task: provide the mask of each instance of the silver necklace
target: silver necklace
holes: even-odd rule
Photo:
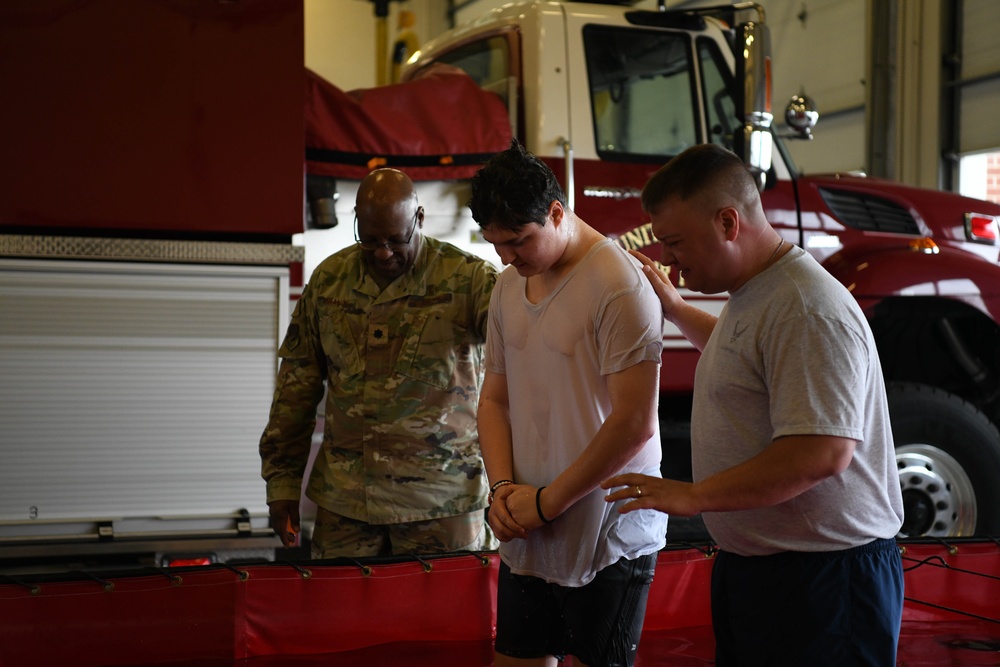
[[[764,268],[766,269],[770,267],[774,261],[778,253],[783,246],[784,242],[783,237],[779,242],[778,246],[774,250],[766,263]]]

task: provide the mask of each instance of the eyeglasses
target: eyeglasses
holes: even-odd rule
[[[409,245],[416,228],[420,212],[423,207],[417,207],[409,234],[405,241],[394,241],[382,242],[371,240],[361,240],[358,235],[358,219],[356,213],[354,220],[355,242],[365,251],[375,251],[383,247],[394,253],[405,250]]]

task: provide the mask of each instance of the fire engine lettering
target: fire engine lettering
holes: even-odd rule
[[[616,242],[627,250],[634,249],[640,249],[654,244],[655,240],[651,231],[651,223],[647,223],[643,225],[635,228],[624,233],[616,239]]]

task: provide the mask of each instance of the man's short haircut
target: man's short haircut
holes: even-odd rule
[[[530,222],[544,225],[552,202],[558,200],[565,208],[566,197],[554,174],[546,164],[526,150],[515,138],[507,149],[495,155],[471,178],[472,196],[468,203],[474,220],[482,227],[496,225],[504,229],[518,230]]]
[[[749,188],[757,189],[750,172],[740,158],[730,151],[715,144],[700,144],[689,148],[673,158],[657,171],[646,183],[641,194],[642,207],[645,212],[652,213],[667,199],[676,196],[685,201],[707,189],[725,184],[730,187],[745,191]]]

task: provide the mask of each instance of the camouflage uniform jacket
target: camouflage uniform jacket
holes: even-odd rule
[[[353,245],[329,257],[316,268],[296,307],[279,353],[281,361],[270,419],[259,442],[268,500],[299,500],[316,418],[316,408],[326,387],[324,436],[305,490],[308,498],[332,512],[373,524],[412,522],[457,515],[484,508],[487,485],[478,439],[476,412],[483,374],[483,349],[489,300],[497,272],[489,263],[426,235],[411,270],[381,290],[366,271],[360,248]]]

